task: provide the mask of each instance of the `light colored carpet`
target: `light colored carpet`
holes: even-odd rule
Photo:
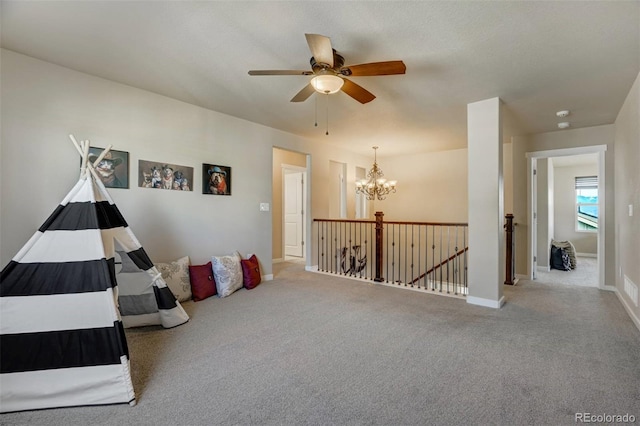
[[[469,305],[463,300],[420,293],[306,272],[302,265],[283,263],[274,265],[275,279],[249,291],[243,289],[227,298],[184,303],[192,321],[174,329],[145,328],[127,331],[137,405],[66,408],[0,415],[0,424],[51,425],[421,425],[524,425],[573,425],[575,412],[622,414],[629,412],[640,419],[640,335],[614,294],[591,288],[578,288],[525,281],[505,289],[507,304],[499,310]]]
[[[598,287],[598,258],[578,256],[576,259],[576,268],[570,271],[565,271],[554,269],[547,271],[538,271],[537,277],[536,281],[541,283],[593,287]]]

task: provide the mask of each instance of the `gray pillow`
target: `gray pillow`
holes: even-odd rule
[[[154,263],[169,288],[179,301],[182,302],[190,300],[192,296],[189,273],[189,268],[190,260],[188,256],[183,257],[170,263]]]
[[[243,287],[243,276],[241,264],[241,257],[237,252],[232,255],[226,256],[212,256],[212,268],[216,284],[217,293],[219,297],[226,297]]]

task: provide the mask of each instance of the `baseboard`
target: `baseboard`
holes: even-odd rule
[[[318,265],[313,265],[311,266],[305,266],[305,270],[307,271],[316,272],[318,271]]]
[[[607,291],[617,292],[617,288],[614,286],[609,285],[605,285],[600,289]]]
[[[275,259],[272,259],[272,263],[281,263],[285,261],[283,258],[279,258]]]
[[[269,281],[273,280],[273,274],[266,274],[268,275],[264,275],[261,277],[263,281]]]
[[[635,326],[640,330],[640,318],[638,318],[631,307],[632,306],[629,306],[627,302],[620,294],[619,290],[616,288],[614,292],[630,317]]]
[[[596,258],[598,257],[597,254],[589,253],[579,253],[577,251],[575,255],[578,257],[583,257]]]
[[[487,307],[497,309],[501,308],[505,302],[504,295],[498,301],[487,299],[471,296],[466,296],[467,303]]]
[[[530,276],[522,274],[516,274],[515,277],[519,279],[526,280],[531,280],[532,278]]]
[[[537,271],[544,272],[548,272],[550,271],[550,267],[548,266],[537,266]]]

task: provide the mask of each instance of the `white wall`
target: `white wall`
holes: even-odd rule
[[[1,50],[2,143],[1,150],[0,263],[5,265],[46,219],[78,179],[79,157],[68,138],[70,132],[80,139],[90,139],[93,146],[113,145],[114,149],[128,151],[130,155],[131,189],[112,189],[111,195],[153,261],[168,261],[188,254],[194,263],[205,263],[211,255],[229,253],[237,249],[243,254],[254,252],[262,262],[263,274],[271,274],[272,244],[272,212],[259,212],[259,203],[272,201],[272,146],[311,153],[311,178],[313,183],[310,193],[311,217],[327,217],[327,192],[320,183],[328,176],[329,156],[338,157],[350,165],[364,165],[366,159],[327,144],[322,146],[296,136],[151,93],[61,67],[9,51]],[[194,192],[185,192],[138,188],[135,181],[139,159],[168,162],[194,168]],[[202,195],[202,162],[232,166],[232,196]],[[355,176],[347,176],[354,183]]]
[[[386,158],[378,158],[378,163],[385,174],[386,178],[398,181],[397,193],[389,195],[386,200],[374,202],[374,211],[384,211],[386,220],[448,222],[467,222],[467,149],[452,150]]]
[[[468,149],[462,149],[413,154],[409,156],[379,157],[378,162],[388,179],[398,180],[398,189],[396,194],[390,194],[386,200],[374,202],[374,210],[383,210],[386,220],[446,222],[468,222]],[[513,188],[512,144],[507,142],[503,147],[503,168],[505,200],[505,213],[511,213],[513,208]]]
[[[554,203],[555,207],[554,212],[555,234],[550,237],[558,241],[571,241],[576,248],[576,252],[597,255],[597,233],[593,232],[579,232],[575,230],[576,214],[576,200],[575,177],[582,176],[598,176],[598,164],[564,167],[554,167]]]
[[[624,282],[625,278],[640,288],[640,264],[638,260],[640,251],[640,173],[639,169],[640,161],[640,73],[639,73],[616,119],[615,140],[615,190],[616,194],[615,203],[615,216],[616,220],[615,235],[616,242],[615,249],[615,283],[618,294],[636,324],[640,329],[640,307],[634,304],[624,290]],[[629,204],[633,209],[633,215],[629,216]]]

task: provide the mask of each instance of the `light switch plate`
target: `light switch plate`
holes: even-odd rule
[[[270,210],[270,206],[269,203],[260,203],[260,211],[265,211],[265,212]]]
[[[628,213],[629,217],[633,216],[633,204],[629,204],[628,207]]]

